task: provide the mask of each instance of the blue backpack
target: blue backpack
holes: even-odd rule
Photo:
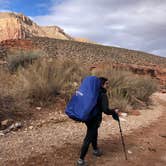
[[[94,76],[87,76],[82,82],[79,88],[72,97],[68,104],[67,105],[65,112],[69,117],[77,121],[85,122],[89,120],[97,114],[98,109],[96,105],[97,105],[97,102],[99,94],[101,83],[100,79],[98,77]]]

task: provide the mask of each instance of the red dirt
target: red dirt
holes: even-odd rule
[[[153,123],[149,126],[144,128],[140,128],[136,130],[130,134],[124,136],[125,141],[127,150],[131,150],[132,154],[128,154],[128,160],[126,161],[123,154],[120,136],[116,136],[110,135],[110,139],[104,139],[99,141],[100,147],[104,150],[104,154],[102,157],[98,158],[93,157],[91,153],[92,152],[91,147],[86,158],[89,164],[93,166],[128,166],[165,166],[166,164],[166,115],[164,111],[163,114],[157,121]],[[76,162],[79,156],[80,147],[81,145],[81,141],[80,144],[76,143],[77,144],[69,144],[71,143],[64,144],[63,148],[58,148],[54,146],[50,147],[52,149],[41,154],[36,153],[32,153],[31,157],[27,159],[21,159],[17,161],[9,161],[6,166],[8,165],[13,166],[19,165],[30,166],[71,166],[76,165]],[[160,105],[166,106],[162,100]]]

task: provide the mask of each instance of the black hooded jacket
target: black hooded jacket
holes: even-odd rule
[[[97,123],[99,126],[102,121],[102,112],[103,112],[108,115],[112,115],[114,110],[115,109],[110,109],[109,107],[109,103],[107,95],[107,90],[105,88],[101,88],[100,90],[98,99],[97,104],[98,110],[99,110],[96,116],[94,117],[93,117],[92,121],[98,122]]]

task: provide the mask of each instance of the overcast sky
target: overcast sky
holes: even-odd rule
[[[22,12],[30,17],[40,25],[57,25],[62,28],[66,32],[72,36],[77,37],[87,38],[93,41],[107,45],[116,46],[126,48],[139,50],[144,51],[166,57],[166,0],[46,0],[6,0],[7,4],[3,3],[5,0],[0,0],[0,10],[10,10],[18,12]]]

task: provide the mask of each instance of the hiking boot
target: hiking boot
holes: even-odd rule
[[[93,155],[97,157],[101,157],[99,156],[103,155],[103,153],[101,149],[96,149],[98,150],[93,150]]]
[[[82,159],[79,159],[77,162],[77,166],[88,166],[87,162]]]

